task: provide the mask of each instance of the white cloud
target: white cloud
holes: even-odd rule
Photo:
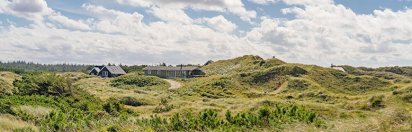
[[[55,22],[59,23],[64,27],[71,29],[84,30],[90,30],[90,28],[88,24],[82,21],[79,21],[73,20],[67,17],[62,15],[59,13],[53,13],[52,15],[48,16],[48,19]]]
[[[272,47],[285,58],[294,61],[327,65],[331,63],[336,63],[373,66],[389,64],[405,64],[398,61],[402,60],[410,60],[411,53],[406,52],[412,50],[412,39],[409,39],[412,34],[412,27],[408,24],[412,19],[412,10],[406,9],[405,11],[377,10],[372,14],[366,15],[360,15],[347,8],[342,5],[336,5],[329,1],[319,1],[320,4],[315,4],[310,1],[306,1],[284,0],[288,3],[294,5],[304,5],[304,7],[294,7],[283,9],[284,13],[295,15],[296,19],[285,20],[277,19],[263,18],[260,26],[252,29],[245,37],[250,41],[257,44],[261,43],[274,45]]]
[[[249,1],[257,4],[261,4],[265,5],[278,2],[280,0],[249,0]]]
[[[224,16],[220,15],[215,17],[209,18],[204,18],[197,20],[201,22],[201,23],[205,23],[212,28],[217,31],[227,33],[232,33],[237,27],[237,25],[226,19]]]
[[[84,4],[83,8],[94,18],[87,18],[75,20],[51,9],[44,3],[37,8],[23,10],[17,7],[12,8],[10,1],[0,1],[0,12],[9,14],[35,21],[39,20],[47,26],[35,25],[18,27],[12,26],[0,26],[0,60],[22,60],[37,61],[45,63],[53,62],[104,63],[108,62],[134,64],[142,63],[147,64],[162,62],[167,62],[175,64],[186,63],[201,63],[210,59],[218,59],[234,57],[246,54],[254,54],[266,57],[275,56],[292,62],[311,63],[326,65],[332,63],[374,66],[391,64],[395,65],[410,64],[412,45],[412,26],[408,22],[412,21],[412,9],[406,9],[402,11],[377,10],[370,14],[357,14],[345,6],[336,4],[329,0],[282,0],[290,6],[281,12],[295,17],[290,19],[284,19],[265,17],[260,17],[261,21],[248,31],[242,31],[243,36],[238,36],[233,33],[239,26],[222,16],[220,12],[229,12],[241,16],[253,11],[246,10],[240,0],[227,0],[205,1],[183,0],[116,0],[121,3],[144,7],[146,11],[159,18],[161,21],[143,22],[144,16],[138,12],[126,12],[107,8],[98,5]],[[194,20],[184,12],[187,9],[217,11],[219,15],[212,17],[202,17]],[[244,21],[255,17],[251,15],[245,15]],[[260,0],[263,4],[272,0]]]
[[[46,1],[42,0],[11,0],[13,1],[7,0],[4,0],[0,1],[0,12],[9,14],[24,18],[35,22],[38,23],[42,21],[44,16],[49,14],[52,13],[52,9],[48,8]]]
[[[201,64],[210,59],[218,59],[234,57],[242,55],[246,53],[255,54],[266,54],[270,52],[269,48],[259,45],[254,45],[246,43],[233,35],[214,30],[206,26],[195,24],[179,24],[168,22],[159,21],[146,24],[142,22],[143,16],[136,12],[130,13],[109,9],[91,4],[82,6],[88,11],[94,15],[95,19],[81,20],[77,21],[89,24],[91,31],[84,31],[68,30],[60,28],[38,26],[26,27],[13,27],[15,26],[3,27],[0,31],[0,41],[4,42],[0,51],[0,60],[7,60],[11,58],[19,60],[23,60],[36,61],[46,63],[70,62],[75,63],[104,63],[149,64],[161,62],[165,62],[174,64],[189,63],[197,63]],[[220,26],[228,23],[231,26],[227,20],[220,16],[209,20],[215,26]],[[223,27],[228,31],[233,29]]]
[[[107,9],[101,6],[92,5],[88,4],[83,5],[83,7],[93,15],[97,18],[95,19],[89,20],[94,30],[101,31],[107,33],[121,33],[132,34],[138,31],[141,31],[144,26],[143,22],[142,21],[144,17],[144,16],[136,12],[132,13],[127,13],[115,10],[113,10]]]
[[[242,20],[249,21],[251,21],[251,19],[256,17],[256,12],[252,10],[246,10],[241,0],[118,0],[116,1],[122,4],[129,4],[135,6],[157,8],[165,8],[180,9],[191,8],[197,10],[219,11],[220,12],[228,11],[239,16]]]
[[[317,6],[330,5],[334,3],[334,1],[332,0],[281,0],[287,4],[293,5],[297,5],[312,6]]]
[[[155,16],[164,21],[170,22],[187,24],[191,24],[193,20],[185,13],[183,9],[169,8],[167,7],[163,8],[153,7],[151,13]]]

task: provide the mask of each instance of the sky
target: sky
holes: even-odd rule
[[[134,65],[135,64],[158,64],[164,62],[168,64],[203,64],[209,60],[228,59],[245,55],[258,55],[264,58],[270,58],[274,56],[287,62],[295,63],[314,64],[324,66],[332,64],[374,67],[385,66],[412,66],[412,0],[0,0],[0,61],[22,60],[43,63],[105,64],[109,63]]]

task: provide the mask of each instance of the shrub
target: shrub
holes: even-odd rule
[[[27,74],[22,77],[22,79],[18,80],[17,80],[13,83],[15,87],[17,87],[21,95],[42,95],[63,96],[67,96],[71,94],[72,86],[72,81],[63,77],[50,73],[43,73],[39,74]]]
[[[277,79],[281,79],[282,77],[287,75],[294,76],[296,77],[307,73],[307,71],[297,66],[283,65],[279,66],[277,66],[264,70],[260,70],[252,72],[242,73],[240,73],[240,78],[245,82],[246,82],[250,84],[256,84],[265,83],[271,80]]]
[[[127,75],[121,76],[117,78],[115,78],[112,82],[112,86],[117,87],[124,85],[129,85],[139,87],[159,86],[165,86],[168,84],[165,81],[157,77],[140,75],[138,74],[129,74]]]
[[[155,108],[153,112],[156,113],[162,113],[167,112],[173,109],[174,107],[174,106],[169,104],[169,102],[166,98],[162,98],[160,104]]]
[[[101,128],[113,124],[111,123],[119,124],[120,121],[124,121],[128,119],[128,117],[132,115],[137,116],[133,111],[124,108],[122,104],[118,100],[112,99],[104,102],[87,93],[80,89],[74,88],[69,96],[61,96],[31,95],[0,96],[0,114],[11,114],[25,121],[32,122],[39,126],[40,131],[90,131],[96,128]],[[47,113],[43,116],[34,116],[28,111],[16,109],[22,106],[39,106],[51,108],[51,112]]]
[[[36,132],[33,128],[29,127],[25,127],[23,128],[18,128],[13,130],[13,132]]]
[[[293,79],[289,81],[287,87],[290,89],[300,90],[304,90],[308,88],[309,84],[304,80],[298,79]]]
[[[103,105],[103,109],[108,113],[112,115],[118,116],[120,114],[122,107],[122,106],[119,101],[118,101],[114,99],[108,99],[110,100]]]
[[[307,110],[300,106],[292,105],[276,104],[271,105],[263,107],[257,110],[257,112],[249,111],[251,112],[241,112],[233,115],[231,111],[227,111],[224,118],[219,117],[217,110],[207,109],[202,111],[195,115],[188,113],[184,114],[178,113],[169,118],[162,118],[157,116],[153,116],[147,119],[143,119],[139,121],[141,126],[147,126],[154,129],[156,131],[232,131],[242,131],[259,130],[262,128],[275,128],[272,130],[279,130],[284,124],[288,124],[296,122],[303,122],[308,124],[312,124],[318,127],[324,124],[322,120],[318,117],[316,113]]]
[[[369,100],[370,107],[375,108],[382,108],[384,107],[383,100],[384,96],[382,95],[380,96],[372,96]]]
[[[13,113],[12,107],[12,103],[10,102],[9,102],[4,101],[0,102],[0,114],[8,114],[9,112],[9,114]]]
[[[142,101],[140,101],[133,97],[124,97],[122,98],[121,98],[120,102],[125,105],[135,106],[139,106],[146,105],[148,104]]]
[[[216,80],[213,80],[210,85],[214,88],[227,88],[233,85],[233,83],[229,78],[223,77]]]
[[[412,88],[411,86],[409,87],[404,88],[406,89],[397,90],[393,91],[393,95],[395,95],[399,98],[408,103],[412,103]]]

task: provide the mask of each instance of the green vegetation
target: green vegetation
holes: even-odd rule
[[[59,76],[55,74],[47,73],[43,73],[41,74],[27,74],[22,77],[22,79],[17,80],[14,82],[14,86],[18,89],[18,93],[22,95],[41,95],[62,96],[66,96],[71,94],[72,90],[72,80]]]
[[[112,82],[112,86],[122,88],[139,87],[139,88],[148,87],[167,87],[168,85],[169,84],[165,81],[157,77],[151,76],[147,76],[141,75],[137,73],[133,73],[126,75],[115,78]]]
[[[65,64],[41,64],[30,62],[21,61],[7,62],[1,62],[0,60],[0,71],[8,71],[15,72],[18,74],[30,72],[47,72],[45,71],[52,72],[86,72],[89,68],[91,66],[87,65]]]
[[[173,109],[174,106],[169,104],[169,102],[166,98],[162,98],[159,105],[155,108],[153,112],[156,113],[161,113],[168,112]]]
[[[126,71],[124,72],[130,73],[132,72],[143,73],[143,68],[147,66],[145,65],[135,65],[131,66],[123,65],[118,65],[124,70]]]
[[[265,60],[260,57],[248,55],[228,60],[211,61],[205,66],[201,67],[206,73],[206,77],[174,80],[181,83],[182,87],[177,89],[169,89],[169,84],[164,80],[157,77],[143,76],[141,70],[144,66],[121,66],[132,72],[118,78],[101,78],[84,74],[80,72],[23,72],[0,72],[0,130],[13,131],[343,131],[412,131],[412,79],[409,73],[411,67],[395,67],[371,68],[344,66],[345,72],[333,69],[313,65],[293,64],[287,63],[275,58]]]
[[[152,130],[159,131],[217,131],[215,130],[224,131],[239,131],[256,130],[254,131],[263,130],[279,130],[282,128],[282,124],[297,122],[302,122],[320,127],[323,125],[323,121],[319,119],[316,113],[306,110],[303,107],[292,105],[277,104],[273,106],[265,106],[257,110],[258,111],[244,112],[234,114],[230,111],[225,112],[225,117],[219,117],[217,110],[207,109],[202,111],[195,115],[191,113],[182,114],[178,113],[169,118],[164,118],[157,116],[153,116],[147,119],[144,119],[138,123],[143,126]]]

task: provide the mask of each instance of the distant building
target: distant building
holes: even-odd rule
[[[331,64],[331,68],[336,70],[340,70],[341,71],[346,72],[344,68],[342,67],[344,66],[340,66]]]
[[[127,73],[119,66],[95,66],[89,73],[89,75],[95,75],[105,78],[117,77],[123,75]]]
[[[144,74],[150,76],[157,76],[163,78],[186,78],[199,77],[205,75],[205,74],[200,68],[193,66],[179,66],[175,67],[171,66],[149,66],[144,68],[143,67]]]

